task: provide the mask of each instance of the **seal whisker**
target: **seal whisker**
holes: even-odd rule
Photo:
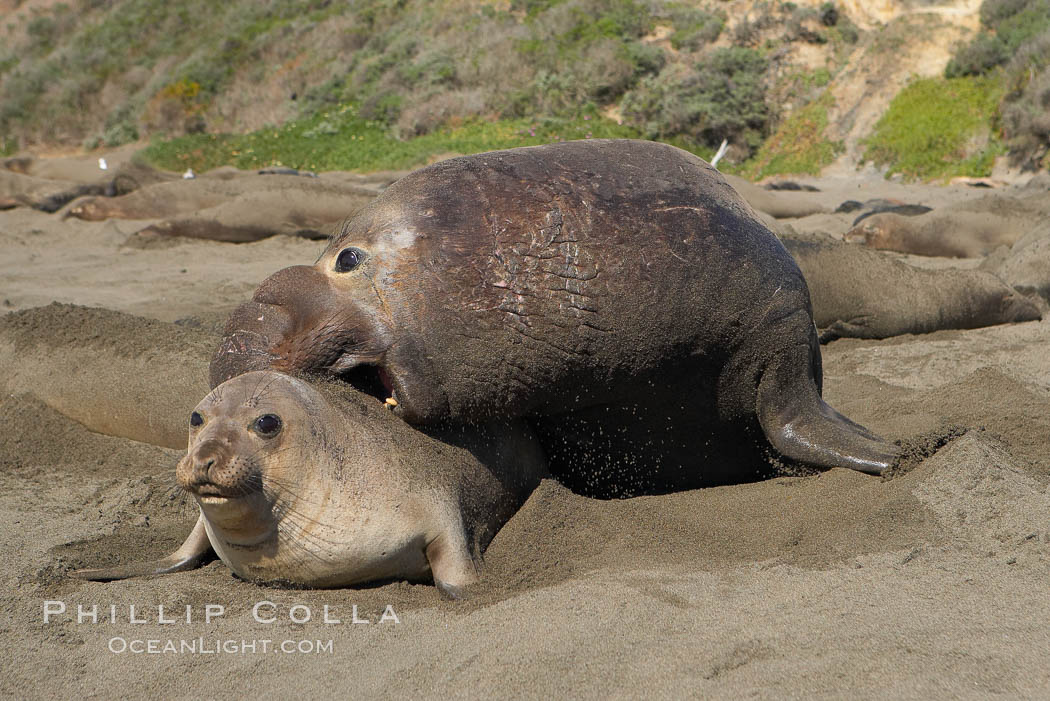
[[[331,528],[335,523],[323,523],[304,516],[301,512],[291,509],[281,510],[278,531],[278,539],[282,542],[294,543],[297,548],[305,549],[304,545],[310,545],[315,552],[312,556],[320,559],[320,553],[337,551],[344,546],[356,542],[352,534],[344,539],[335,539],[323,537],[305,527],[303,522],[307,521],[307,525],[318,525]]]
[[[328,528],[332,526],[333,521],[323,521],[308,515],[297,508],[292,506],[289,500],[278,498],[273,501],[275,514],[279,514],[282,520],[287,517],[293,517],[291,522],[301,528],[305,522],[306,524]],[[315,537],[328,543],[333,544],[345,543],[350,541],[336,540],[325,538],[316,534],[311,534]],[[296,495],[292,494],[287,490],[281,490],[286,494],[290,494],[298,500],[301,498]],[[319,504],[323,507],[327,505]]]

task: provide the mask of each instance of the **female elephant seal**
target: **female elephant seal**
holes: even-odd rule
[[[432,437],[411,428],[370,399],[340,384],[311,384],[277,372],[261,371],[239,376],[216,388],[200,402],[190,418],[189,449],[176,470],[178,484],[196,498],[202,515],[186,542],[168,558],[136,565],[76,572],[81,578],[107,580],[193,569],[213,550],[234,573],[247,580],[283,582],[312,587],[336,587],[394,578],[417,580],[432,577],[437,586],[452,596],[477,579],[475,562],[494,535],[537,485],[545,470],[542,454],[527,428],[520,424],[494,424]]]
[[[821,398],[821,360],[807,287],[799,268],[774,235],[714,168],[687,152],[659,143],[625,140],[590,140],[492,152],[440,162],[399,180],[341,228],[314,266],[286,267],[263,282],[250,301],[234,312],[210,369],[213,385],[241,372],[265,367],[331,372],[396,403],[396,412],[410,423],[471,422],[497,417],[560,415],[595,407],[632,405],[639,394],[675,402],[702,384],[706,418],[686,429],[691,432],[716,422],[755,422],[781,455],[807,464],[880,473],[895,460],[897,448],[831,409]]]

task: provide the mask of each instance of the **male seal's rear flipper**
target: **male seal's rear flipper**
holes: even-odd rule
[[[109,581],[151,575],[171,573],[195,569],[203,564],[213,552],[206,530],[204,518],[202,514],[193,529],[182,545],[169,556],[156,560],[107,568],[74,570],[71,574],[82,579],[97,581]]]
[[[466,588],[478,581],[477,567],[468,549],[465,535],[460,524],[455,530],[444,532],[426,546],[426,557],[429,563],[435,586],[444,594],[454,600],[466,598]]]
[[[823,400],[813,377],[802,373],[802,362],[782,362],[767,369],[759,383],[757,398],[757,413],[760,424],[768,440],[777,451],[789,459],[823,468],[844,467],[872,474],[880,474],[895,464],[899,456],[899,448],[836,411]],[[795,375],[788,379],[784,374]]]

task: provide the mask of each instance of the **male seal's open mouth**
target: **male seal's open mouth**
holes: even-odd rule
[[[358,390],[373,397],[383,403],[389,408],[396,410],[402,399],[403,393],[395,372],[381,364],[381,358],[364,362],[351,356],[345,356],[331,366],[340,378]]]

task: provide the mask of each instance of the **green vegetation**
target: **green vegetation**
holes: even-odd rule
[[[1022,47],[1050,31],[1050,0],[985,0],[980,9],[982,30],[972,42],[958,51],[946,68],[946,77],[987,74],[993,68],[1006,64]]]
[[[1009,88],[1002,93],[1000,108],[1002,135],[1014,164],[1031,169],[1047,166],[1050,159],[1050,119],[1046,108],[1050,103],[1050,20],[1050,0],[985,0],[981,7],[982,29],[971,43],[960,48],[946,69],[946,76],[991,76]]]
[[[141,138],[152,139],[146,157],[164,167],[205,169],[228,162],[246,168],[276,163],[311,169],[405,168],[438,156],[575,138],[621,136],[660,139],[709,157],[724,138],[733,146],[722,167],[760,177],[782,172],[813,173],[834,159],[843,146],[825,139],[831,96],[827,88],[861,33],[834,1],[808,6],[776,1],[758,5],[749,22],[730,15],[721,3],[674,0],[363,0],[349,4],[320,0],[232,0],[225,2],[142,0],[71,0],[24,15],[17,42],[0,48],[0,148],[10,153],[21,143],[58,142],[114,146]],[[996,129],[1013,148],[1044,157],[1050,138],[1050,79],[1042,69],[1050,62],[1050,0],[987,0],[982,7],[983,29],[972,51],[964,46],[951,69],[963,77],[933,87],[918,81],[901,94],[868,144],[869,157],[918,178],[985,170],[1001,148]],[[797,41],[821,47],[825,68],[801,71],[783,58]],[[903,21],[877,35],[873,51],[892,51],[914,31]],[[619,115],[622,125],[600,115]]]
[[[330,3],[323,0],[283,0],[266,3],[241,2],[215,3],[199,0],[171,3],[160,0],[124,0],[118,3],[88,2],[76,13],[66,4],[57,4],[46,14],[36,14],[27,25],[28,51],[36,60],[23,60],[7,70],[0,91],[0,134],[22,131],[34,139],[58,141],[71,134],[84,139],[85,116],[97,110],[106,114],[103,140],[110,144],[114,138],[135,139],[138,130],[134,122],[121,125],[130,115],[140,116],[158,87],[148,73],[162,63],[169,64],[163,72],[171,81],[186,80],[200,84],[203,102],[210,101],[227,85],[238,68],[259,57],[258,49],[277,28],[294,21],[301,22],[331,14]],[[101,105],[102,89],[107,83],[120,85],[124,92],[119,105]],[[148,125],[169,129],[171,124]]]
[[[959,175],[986,176],[990,173],[994,158],[1005,151],[990,128],[996,114],[1003,87],[994,77],[961,77],[952,79],[936,78],[914,80],[897,95],[867,141],[865,157],[910,177],[923,179],[946,178]]]
[[[677,0],[367,0],[338,4],[325,0],[232,0],[225,2],[142,0],[86,0],[35,11],[21,20],[21,40],[0,48],[0,139],[113,146],[140,137],[162,137],[257,130],[264,124],[310,119],[352,102],[361,118],[389,128],[389,134],[407,141],[469,122],[565,119],[619,105],[628,94],[634,108],[624,115],[630,127],[703,150],[729,138],[738,157],[754,151],[775,117],[765,95],[774,74],[763,47],[711,47],[724,32],[728,17],[714,5],[704,8]],[[769,4],[776,21],[760,28],[764,36],[812,31],[823,42],[845,26],[834,6],[802,12],[790,3]],[[658,113],[666,105],[674,112],[666,118]],[[658,28],[673,50],[653,33]],[[782,19],[794,18],[786,31]]]
[[[424,164],[433,157],[451,153],[467,154],[490,150],[586,138],[637,138],[637,131],[589,113],[573,119],[550,118],[531,120],[470,121],[455,127],[447,127],[409,140],[399,140],[381,123],[363,118],[353,105],[348,104],[314,117],[242,135],[191,135],[152,143],[142,154],[146,161],[163,168],[179,170],[189,167],[201,172],[227,163],[246,169],[277,165],[313,170],[352,170],[367,171],[410,168]]]
[[[687,6],[672,7],[670,14],[671,23],[674,29],[669,38],[673,48],[679,51],[696,51],[713,42],[718,38],[724,27],[726,20],[725,14],[721,12],[713,13]]]
[[[833,105],[830,93],[825,92],[822,96],[786,119],[758,151],[754,158],[743,167],[742,174],[752,179],[760,179],[771,175],[785,173],[818,175],[822,168],[830,164],[843,149],[842,143],[830,141],[825,134],[828,123],[828,109]]]
[[[688,67],[677,64],[670,65],[658,75],[642,80],[636,88],[625,95],[621,106],[625,118],[639,126],[647,138],[668,140],[678,136],[695,147],[716,147],[725,138],[751,149],[757,148],[767,134],[773,114],[766,102],[764,79],[769,64],[762,52],[742,47],[728,47],[715,50],[706,55],[705,60]]]

